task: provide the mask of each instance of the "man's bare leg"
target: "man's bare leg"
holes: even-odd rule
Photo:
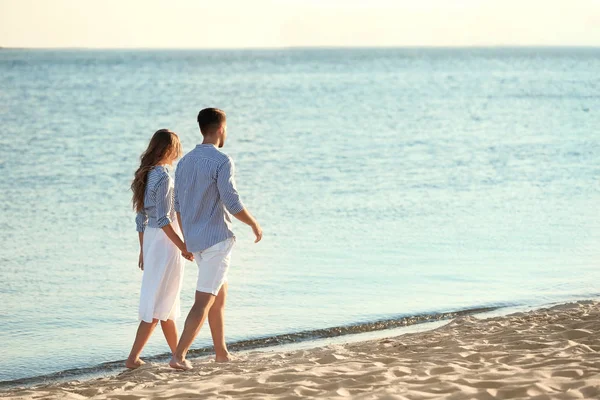
[[[185,359],[187,353],[190,347],[200,330],[208,315],[209,310],[215,300],[215,296],[209,293],[205,293],[196,291],[195,302],[186,319],[183,331],[175,352],[169,364],[172,368],[179,369],[188,370],[192,368],[191,363]]]
[[[178,333],[176,323],[172,320],[167,320],[165,321],[161,321],[161,327],[165,338],[173,354],[176,350],[178,339]]]
[[[125,364],[126,368],[134,369],[139,367],[144,364],[145,364],[139,357],[143,348],[149,339],[156,326],[158,321],[157,319],[153,319],[152,323],[148,323],[143,321],[140,322],[137,332],[136,337],[129,356]]]
[[[226,301],[228,285],[224,282],[212,306],[209,311],[208,318],[210,328],[216,355],[216,362],[225,362],[230,361],[230,355],[227,349],[224,332],[224,312]]]

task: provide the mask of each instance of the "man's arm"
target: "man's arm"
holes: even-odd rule
[[[239,195],[237,191],[234,176],[235,167],[232,160],[228,159],[219,169],[217,175],[217,185],[220,197],[226,209],[236,218],[251,227],[256,237],[255,243],[259,242],[262,238],[262,229],[256,220],[244,206],[240,199]]]
[[[245,208],[237,214],[233,214],[234,217],[251,227],[256,237],[255,243],[258,243],[262,238],[262,230],[259,224],[246,208]]]

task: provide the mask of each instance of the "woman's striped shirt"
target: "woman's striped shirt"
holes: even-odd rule
[[[173,180],[169,174],[168,169],[164,166],[156,166],[148,172],[144,201],[144,209],[136,215],[136,228],[138,232],[144,232],[146,227],[157,228],[161,228],[175,221],[174,198],[174,185]]]

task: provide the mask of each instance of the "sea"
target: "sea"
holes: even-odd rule
[[[95,371],[119,372],[134,340],[142,272],[137,268],[138,242],[129,186],[141,155],[154,131],[166,127],[178,133],[186,153],[202,140],[195,118],[200,108],[220,107],[228,114],[228,140],[223,150],[235,159],[237,184],[242,200],[263,226],[264,240],[256,245],[250,228],[235,221],[237,241],[229,276],[230,287],[226,315],[226,338],[232,349],[252,348],[407,324],[485,310],[538,306],[600,297],[600,48],[522,48],[307,48],[248,50],[0,50],[0,387],[38,383]],[[181,298],[183,315],[177,322],[180,329],[193,300],[197,271],[195,264],[187,262]],[[150,360],[164,358],[168,348],[158,328],[142,355]],[[193,346],[198,356],[210,354],[210,331],[205,326]]]

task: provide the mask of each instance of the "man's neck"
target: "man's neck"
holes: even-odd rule
[[[208,144],[213,145],[218,148],[220,144],[220,139],[218,138],[208,137],[204,137],[202,144]]]

